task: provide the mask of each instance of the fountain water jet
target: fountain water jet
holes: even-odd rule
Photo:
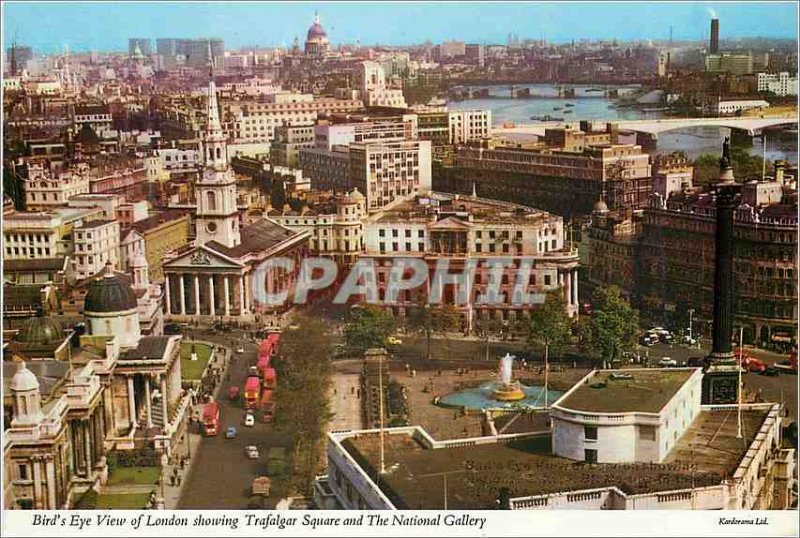
[[[501,358],[499,367],[500,371],[500,382],[496,383],[493,392],[493,397],[499,401],[517,401],[525,398],[526,394],[518,381],[512,381],[512,375],[513,361],[515,357],[507,353],[504,357]]]

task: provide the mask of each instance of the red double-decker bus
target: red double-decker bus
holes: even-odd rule
[[[262,387],[265,389],[274,390],[276,386],[277,382],[277,377],[276,372],[274,368],[269,367],[262,370]]]
[[[272,421],[274,414],[275,407],[274,392],[268,389],[263,389],[260,405],[261,417],[263,422],[268,423]]]
[[[259,376],[251,376],[246,379],[244,390],[244,400],[246,409],[253,409],[258,406],[260,394],[261,380]]]
[[[205,436],[216,436],[219,431],[219,407],[216,401],[212,400],[203,407],[202,418],[203,427]]]

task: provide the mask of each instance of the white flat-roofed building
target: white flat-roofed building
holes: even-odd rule
[[[466,142],[480,140],[490,136],[492,121],[492,117],[491,110],[460,110],[448,112],[448,120],[450,132],[450,144],[461,144]]]
[[[786,96],[797,95],[798,85],[798,81],[797,77],[791,77],[788,72],[774,73],[762,73],[757,73],[757,90],[760,92],[770,92],[778,96]]]
[[[98,207],[92,208],[60,208],[47,212],[23,212],[15,211],[5,215],[3,219],[3,260],[13,260],[47,258],[55,258],[70,254],[72,245],[70,235],[74,227],[93,220],[103,218],[103,210]]]
[[[119,266],[120,232],[119,222],[115,220],[95,220],[73,228],[73,255],[74,269],[78,279],[88,278],[99,273],[108,261],[115,267]]]
[[[719,116],[731,115],[748,110],[767,108],[771,105],[766,100],[737,100],[735,101],[718,101],[711,106],[711,111]]]
[[[702,370],[695,368],[644,369],[593,371],[553,404],[550,411],[553,435],[553,453],[558,456],[589,463],[662,462],[700,413]]]
[[[500,484],[507,484],[509,496],[501,510],[785,510],[795,469],[793,448],[781,448],[780,404],[744,404],[742,411],[745,435],[736,438],[736,406],[703,406],[696,419],[663,463],[642,462],[577,465],[548,451],[549,431],[442,440],[434,439],[420,426],[365,430],[334,431],[328,434],[326,474],[315,478],[314,499],[318,506],[330,509],[417,510],[496,510]],[[442,476],[447,476],[447,498],[442,493]],[[376,471],[382,463],[388,471],[378,478]]]

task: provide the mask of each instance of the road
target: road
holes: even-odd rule
[[[246,342],[244,354],[234,354],[229,369],[230,379],[222,382],[222,388],[219,399],[220,407],[220,435],[202,439],[199,447],[192,447],[194,461],[178,504],[178,509],[247,509],[252,481],[256,476],[266,475],[267,451],[272,446],[288,446],[288,439],[273,432],[273,426],[257,421],[254,427],[244,427],[243,420],[245,412],[242,402],[230,402],[227,397],[227,388],[232,385],[243,387],[249,365],[255,365],[257,357],[257,345],[251,342]],[[223,336],[197,331],[195,337],[229,345],[232,338],[238,343],[244,341],[238,332],[227,333]],[[282,495],[281,486],[273,481],[271,494],[267,505],[273,508]],[[258,460],[250,460],[245,457],[244,448],[248,445],[257,445],[261,456]],[[224,432],[230,426],[235,426],[238,431],[237,439],[225,439]]]

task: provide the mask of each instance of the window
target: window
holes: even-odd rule
[[[656,430],[655,426],[649,426],[641,425],[638,427],[639,435],[639,439],[643,440],[652,441],[656,441]]]
[[[18,469],[18,475],[20,480],[28,480],[28,468],[27,464],[19,464]]]
[[[551,283],[551,275],[544,275],[544,284],[545,286],[549,286]]]
[[[587,440],[597,440],[597,427],[591,426],[585,426],[584,429],[584,438]]]
[[[585,456],[585,462],[588,463],[597,463],[597,450],[593,449],[586,449],[584,450]]]

